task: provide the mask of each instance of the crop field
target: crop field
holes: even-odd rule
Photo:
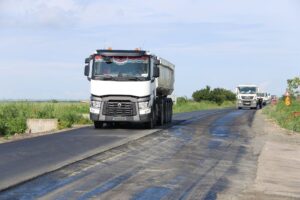
[[[263,109],[263,113],[267,115],[270,118],[274,120],[278,124],[282,127],[293,131],[300,132],[300,116],[294,116],[293,112],[300,112],[300,102],[298,101],[292,101],[292,103],[289,107],[285,105],[283,100],[280,100],[277,105],[269,105]]]
[[[92,122],[82,116],[89,113],[89,104],[86,103],[72,102],[18,102],[0,102],[0,135],[4,136],[8,136],[17,133],[24,133],[26,130],[26,121],[28,118],[49,119],[58,118],[59,129],[68,128],[75,124],[88,124]]]

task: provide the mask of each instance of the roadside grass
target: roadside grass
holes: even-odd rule
[[[175,105],[173,107],[173,112],[176,113],[188,112],[200,110],[214,109],[219,108],[219,109],[224,108],[231,107],[235,107],[235,102],[229,101],[225,101],[223,104],[219,105],[217,103],[209,101],[205,101],[197,102],[188,100],[188,101],[183,102],[179,102]]]
[[[82,114],[89,114],[89,104],[75,102],[69,103],[71,102],[2,102],[0,105],[0,135],[5,136],[9,136],[16,133],[24,133],[26,130],[26,120],[29,118],[47,119],[51,119],[58,118],[58,129],[69,128],[76,124],[88,124],[92,122],[88,119],[84,118]]]
[[[58,129],[69,128],[76,124],[91,124],[92,122],[84,117],[83,118],[83,114],[89,114],[89,104],[85,103],[75,102],[35,102],[26,101],[22,102],[0,102],[0,136],[8,137],[11,135],[18,133],[23,133],[27,130],[26,124],[26,120],[30,118],[45,119],[58,119]],[[173,112],[176,113],[189,112],[199,110],[203,110],[210,109],[231,107],[235,106],[235,102],[226,101],[220,106],[216,103],[208,101],[196,102],[188,100],[184,102],[180,102],[173,106]]]
[[[295,131],[296,132],[300,132],[300,116],[296,117],[293,116],[293,112],[300,112],[300,102],[298,101],[293,101],[291,106],[285,106],[284,101],[280,100],[277,105],[270,105],[266,106],[263,110],[263,113],[267,115],[268,117],[272,119],[280,126],[289,130]]]

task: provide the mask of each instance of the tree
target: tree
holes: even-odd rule
[[[211,90],[210,86],[206,86],[206,88],[199,90],[195,91],[192,95],[192,96],[194,100],[194,101],[199,102],[205,100],[210,100],[210,94]]]
[[[296,77],[292,79],[288,79],[288,81],[287,79],[288,89],[292,96],[296,96],[299,95],[300,78],[298,77]]]
[[[232,92],[223,88],[216,88],[212,90],[211,90],[210,86],[206,86],[206,88],[199,90],[195,91],[192,96],[194,100],[195,101],[199,102],[204,100],[209,101],[215,102],[219,105],[220,105],[225,101],[232,101],[236,100],[236,95]]]

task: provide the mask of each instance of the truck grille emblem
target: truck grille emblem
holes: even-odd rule
[[[123,104],[119,103],[117,104],[118,108],[121,108],[122,105]]]

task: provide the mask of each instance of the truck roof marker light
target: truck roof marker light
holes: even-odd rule
[[[108,47],[107,50],[112,50],[112,47]]]
[[[102,56],[96,55],[95,58],[95,60],[99,60],[102,59]]]
[[[141,51],[141,49],[139,48],[135,48],[135,51]]]

